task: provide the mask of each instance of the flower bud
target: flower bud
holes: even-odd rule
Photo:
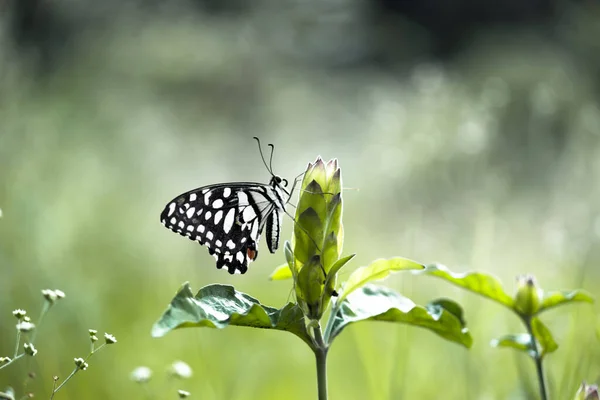
[[[186,398],[190,396],[191,394],[190,392],[183,390],[178,390],[179,399],[180,398]]]
[[[581,385],[575,396],[574,400],[600,400],[599,390],[597,385],[589,385],[584,381]]]
[[[341,173],[336,159],[325,164],[319,157],[315,162],[308,165],[301,185],[300,194],[295,217],[296,221],[292,243],[293,263],[288,260],[295,282],[295,290],[299,305],[309,319],[320,319],[329,303],[331,296],[334,292],[336,281],[335,275],[328,278],[327,274],[341,255],[343,239],[341,181]],[[328,288],[324,287],[327,280]]]
[[[117,343],[117,342],[116,338],[113,335],[106,333],[104,335],[106,345],[107,344],[112,344]]]
[[[9,357],[0,357],[0,366],[8,363],[12,361],[13,360]]]
[[[74,358],[74,362],[76,366],[79,370],[83,370],[85,371],[88,367],[89,366],[87,362],[82,358]]]
[[[149,381],[151,379],[152,375],[152,370],[149,368],[145,366],[141,366],[134,369],[131,374],[130,377],[134,382],[141,383],[145,383]]]
[[[20,320],[24,318],[26,315],[26,311],[21,309],[17,309],[12,312],[12,313],[16,318]]]
[[[26,354],[30,356],[34,356],[37,354],[37,350],[32,343],[26,343],[24,344],[24,348],[25,354]]]
[[[32,323],[27,321],[22,321],[18,323],[17,323],[16,327],[18,331],[23,332],[29,332],[35,329],[35,324]]]
[[[514,300],[514,304],[516,311],[525,316],[532,316],[536,314],[539,309],[543,295],[543,291],[537,285],[536,278],[532,275],[521,275],[517,277],[517,288]]]
[[[169,369],[169,373],[176,378],[185,379],[189,378],[194,374],[191,368],[188,364],[183,361],[178,360],[172,363]]]

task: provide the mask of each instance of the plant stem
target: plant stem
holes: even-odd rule
[[[323,340],[320,326],[314,327],[314,332],[316,347],[313,349],[315,354],[316,360],[317,373],[318,395],[318,400],[327,400],[328,396],[327,391],[327,369],[326,365],[328,350],[327,346]]]
[[[26,355],[24,354],[26,353],[22,353],[10,360],[9,362],[4,364],[0,366],[0,369],[2,369],[6,367],[14,362],[20,358],[21,358]]]
[[[45,301],[42,307],[42,309],[36,325],[34,330],[33,331],[31,339],[31,343],[35,343],[35,339],[37,335],[37,332],[42,322],[45,315],[48,311],[50,307],[49,302]]]
[[[531,322],[531,317],[522,317],[524,323],[526,327],[532,341],[532,348],[535,349],[535,356],[533,357],[536,367],[536,371],[538,379],[541,400],[548,400],[547,391],[547,386],[543,369],[542,361],[543,361],[541,353],[532,329]]]
[[[78,371],[80,367],[76,367],[66,379],[55,389],[54,389],[50,398],[50,400],[51,400],[55,397],[54,396]]]
[[[17,330],[16,344],[14,353],[13,358],[14,360],[17,357],[20,345],[21,337],[21,331],[19,330]]]

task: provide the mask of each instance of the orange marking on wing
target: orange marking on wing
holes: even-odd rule
[[[256,257],[256,251],[250,248],[248,248],[247,251],[247,256],[248,256],[250,260],[254,260]]]

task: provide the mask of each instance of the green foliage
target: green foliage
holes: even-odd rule
[[[499,303],[507,307],[512,308],[514,304],[512,297],[507,294],[499,280],[492,275],[487,273],[476,271],[461,273],[455,273],[450,271],[446,266],[439,264],[426,265],[425,270],[416,272],[438,277],[458,286],[482,296]]]
[[[310,344],[310,339],[303,321],[303,314],[297,305],[289,303],[281,309],[265,306],[256,299],[246,294],[236,291],[232,286],[215,284],[201,288],[195,296],[189,284],[185,283],[180,289],[165,312],[155,324],[152,329],[152,336],[160,337],[175,329],[194,327],[206,327],[222,329],[230,325],[289,331]]]
[[[568,304],[576,302],[586,302],[592,304],[595,300],[593,296],[588,292],[581,289],[575,290],[553,291],[545,294],[541,305],[540,312],[562,305]]]
[[[367,266],[358,268],[353,272],[343,286],[343,290],[338,301],[343,301],[350,293],[370,282],[385,279],[393,272],[408,270],[420,270],[424,268],[424,266],[414,261],[400,257],[396,257],[391,259],[377,259]]]
[[[346,297],[336,306],[329,337],[324,338],[329,343],[348,326],[353,323],[370,320],[402,323],[430,330],[444,338],[469,348],[472,343],[472,339],[462,320],[462,310],[459,305],[448,300],[444,303],[434,303],[424,307],[419,306],[407,298],[386,287],[367,284],[354,291]],[[458,309],[460,316],[455,314]],[[448,308],[441,305],[445,304]]]

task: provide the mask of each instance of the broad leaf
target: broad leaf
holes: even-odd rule
[[[535,358],[535,349],[533,345],[532,339],[530,335],[525,333],[520,334],[513,334],[505,335],[497,339],[493,339],[489,344],[493,347],[500,347],[511,348],[527,353],[530,357]]]
[[[594,303],[594,297],[588,292],[584,290],[578,289],[579,290],[565,291],[555,291],[546,293],[542,302],[541,307],[538,313],[554,307],[559,306],[565,304],[576,302],[583,302]]]
[[[514,303],[512,297],[505,292],[499,280],[492,275],[481,272],[475,272],[457,273],[451,272],[446,266],[439,264],[426,265],[425,270],[416,272],[439,277],[449,282],[487,298],[497,302],[512,309]]]
[[[550,331],[545,324],[543,324],[539,318],[533,318],[531,323],[533,334],[537,341],[541,347],[541,356],[554,352],[558,349],[558,345],[555,341]]]
[[[287,331],[295,334],[311,346],[311,339],[306,330],[302,312],[297,305],[289,303],[281,309],[274,308],[263,305],[256,299],[244,293],[236,291],[232,286],[215,284],[203,287],[194,297],[189,283],[185,283],[180,289],[165,312],[152,328],[152,336],[161,337],[175,329],[190,327],[206,327],[222,329],[230,325],[279,330]]]
[[[329,287],[330,285],[330,280],[335,278],[337,273],[340,271],[343,266],[353,258],[354,258],[356,254],[351,254],[351,255],[343,257],[335,262],[331,268],[330,271],[328,271],[325,283],[325,287]]]
[[[397,257],[390,259],[380,259],[376,260],[367,266],[361,267],[354,271],[343,285],[343,291],[338,301],[339,303],[355,290],[370,282],[384,279],[393,272],[405,270],[415,270],[424,269],[423,265],[411,260],[399,257]]]
[[[293,277],[292,272],[288,264],[286,263],[275,268],[274,270],[269,277],[270,280],[284,280],[289,279]]]
[[[324,339],[329,343],[349,325],[356,322],[368,320],[403,323],[428,329],[444,338],[469,348],[473,342],[468,330],[454,314],[438,303],[429,305],[425,307],[419,306],[407,298],[388,288],[371,284],[367,284],[354,291],[338,304],[334,310],[335,314],[329,321],[333,325],[326,330],[330,334]],[[458,306],[455,302],[451,307],[456,311]],[[450,301],[446,299],[446,305],[450,305]]]

